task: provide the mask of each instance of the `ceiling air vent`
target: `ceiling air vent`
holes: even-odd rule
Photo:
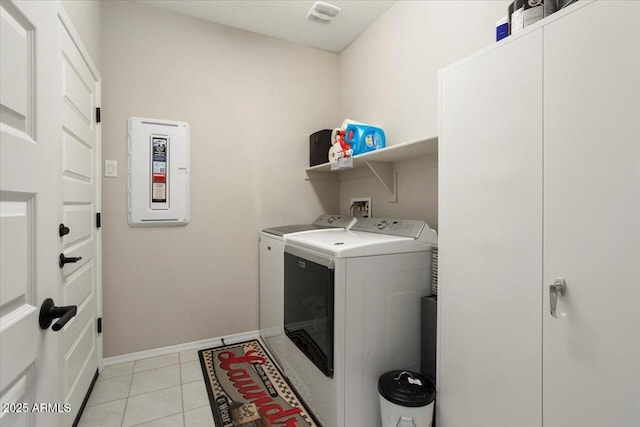
[[[320,1],[316,1],[311,7],[307,13],[306,18],[311,21],[322,23],[329,23],[334,20],[341,11],[339,7]]]

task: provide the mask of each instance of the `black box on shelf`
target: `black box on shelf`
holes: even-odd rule
[[[328,153],[331,146],[331,136],[332,130],[328,129],[324,129],[316,132],[310,135],[310,144],[309,149],[310,163],[310,167],[320,164],[326,163],[329,161],[328,157]]]

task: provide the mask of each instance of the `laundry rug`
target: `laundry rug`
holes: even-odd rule
[[[216,427],[274,427],[278,426],[297,427],[321,427],[314,415],[307,409],[304,403],[273,362],[257,339],[244,342],[198,351]]]

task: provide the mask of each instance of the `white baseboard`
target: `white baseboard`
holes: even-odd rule
[[[231,335],[197,341],[148,350],[127,354],[104,358],[103,361],[105,366],[139,360],[154,357],[166,355],[184,351],[204,349],[223,345],[222,339],[226,345],[258,338],[260,332],[256,330],[247,332]]]

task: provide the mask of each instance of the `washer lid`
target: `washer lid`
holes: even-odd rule
[[[323,214],[316,218],[312,224],[307,224],[287,225],[262,229],[263,232],[279,236],[283,236],[287,234],[302,232],[306,231],[339,228],[350,228],[357,220],[354,216],[342,215]]]
[[[415,372],[395,370],[387,372],[380,377],[378,383],[378,390],[381,396],[390,402],[405,407],[420,407],[425,406],[431,403],[435,400],[435,385],[425,376]]]
[[[268,228],[261,230],[266,233],[271,234],[278,236],[282,236],[288,234],[312,230],[325,229],[326,227],[311,225],[313,224],[301,224],[297,225],[291,225],[283,226]]]
[[[341,258],[357,257],[430,251],[431,245],[412,238],[363,232],[354,232],[346,230],[323,230],[318,232],[294,234],[286,237],[286,241],[288,245],[320,252]]]

